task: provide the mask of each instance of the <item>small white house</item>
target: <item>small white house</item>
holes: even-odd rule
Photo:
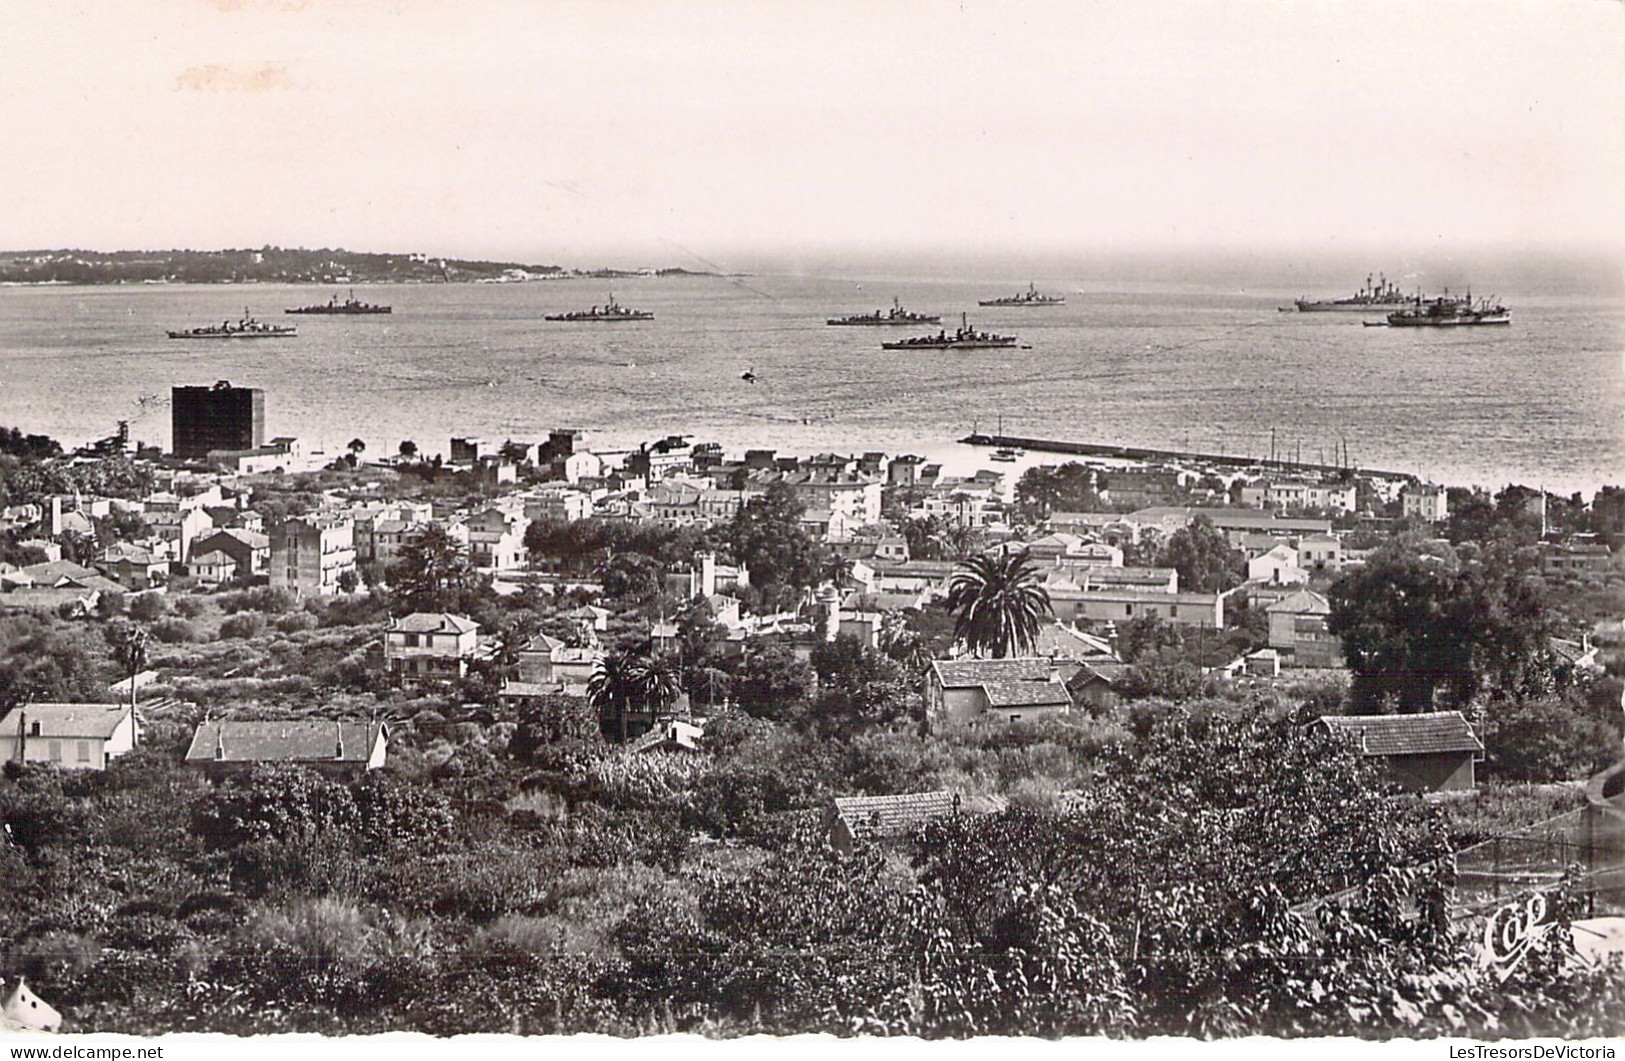
[[[1308,582],[1310,574],[1299,565],[1300,554],[1297,548],[1287,543],[1282,543],[1247,561],[1249,581],[1262,582],[1272,585],[1294,585]]]
[[[238,565],[235,559],[221,550],[212,549],[205,553],[193,556],[189,569],[199,585],[207,587],[219,586],[229,582],[236,577]]]
[[[71,703],[33,703],[14,708],[0,718],[0,752],[8,762],[49,763],[67,769],[104,769],[108,761],[133,749],[137,738],[135,721],[129,704]]]

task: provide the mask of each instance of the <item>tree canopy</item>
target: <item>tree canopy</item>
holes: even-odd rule
[[[1030,557],[1024,552],[1001,551],[995,554],[980,554],[967,558],[950,577],[948,603],[956,615],[955,633],[973,653],[1001,657],[1026,654],[1033,648],[1041,623],[1053,613],[1049,596]]]

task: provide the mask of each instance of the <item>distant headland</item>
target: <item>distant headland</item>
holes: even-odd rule
[[[40,250],[0,251],[0,284],[250,283],[442,283],[475,282],[498,283],[584,278],[717,276],[721,274],[676,268],[578,270],[558,266],[446,258],[417,253],[368,253],[326,248],[312,249],[265,246],[257,249],[139,251]]]

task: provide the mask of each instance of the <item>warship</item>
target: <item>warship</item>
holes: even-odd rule
[[[243,317],[238,322],[224,321],[220,324],[177,331],[173,330],[167,332],[169,339],[234,339],[288,337],[296,335],[295,326],[275,325],[261,322],[252,317],[245,306]]]
[[[356,299],[352,290],[348,298],[342,304],[335,293],[328,303],[295,308],[284,309],[285,314],[296,315],[361,315],[392,314],[392,307],[366,303]]]
[[[1027,291],[1010,296],[978,301],[979,305],[985,307],[1023,307],[1058,306],[1066,304],[1064,296],[1054,296],[1042,294],[1036,291],[1035,285],[1030,283]]]
[[[977,331],[969,327],[962,313],[962,325],[952,335],[940,330],[936,336],[930,335],[882,343],[882,349],[891,350],[947,349],[975,349],[1016,347],[1017,337]]]
[[[547,315],[543,318],[548,321],[577,322],[605,322],[647,321],[655,318],[652,312],[633,310],[618,304],[612,295],[604,306],[593,305],[589,311],[574,311],[556,314]]]
[[[827,319],[826,324],[833,326],[876,326],[914,324],[936,324],[941,322],[941,316],[921,314],[905,310],[895,297],[893,307],[886,311],[876,310],[871,313]]]
[[[1353,312],[1402,308],[1409,300],[1383,274],[1379,274],[1375,285],[1369,273],[1364,284],[1354,296],[1336,300],[1311,300],[1304,298],[1293,301],[1298,312],[1333,312],[1338,311]]]
[[[1475,303],[1469,291],[1464,297],[1452,298],[1447,289],[1443,296],[1425,301],[1418,295],[1411,304],[1387,315],[1385,323],[1390,327],[1450,327],[1510,325],[1510,310],[1493,299],[1480,299]]]

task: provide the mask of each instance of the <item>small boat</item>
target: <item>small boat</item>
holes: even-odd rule
[[[302,307],[285,309],[285,314],[296,315],[363,315],[392,314],[392,307],[366,303],[355,298],[352,289],[348,298],[341,304],[335,292],[328,303]]]
[[[573,311],[545,316],[544,320],[559,322],[584,322],[603,323],[637,321],[647,321],[655,318],[652,312],[633,310],[619,305],[612,296],[604,306],[593,305],[589,311]]]
[[[1066,301],[1065,296],[1053,296],[1039,293],[1031,282],[1027,291],[1018,293],[1014,295],[979,301],[979,305],[985,307],[1026,307],[1059,306],[1064,305]]]
[[[894,297],[893,308],[885,311],[877,310],[870,313],[827,319],[825,324],[833,326],[874,326],[920,324],[936,324],[941,322],[941,316],[921,314],[906,310],[901,305],[899,300]]]
[[[999,448],[991,455],[990,460],[1000,462],[1011,463],[1016,461],[1025,456],[1025,451],[1014,448]]]
[[[220,324],[177,331],[173,330],[166,332],[170,339],[240,339],[290,337],[296,335],[296,327],[270,324],[255,320],[245,307],[243,318],[236,322],[224,321]]]

